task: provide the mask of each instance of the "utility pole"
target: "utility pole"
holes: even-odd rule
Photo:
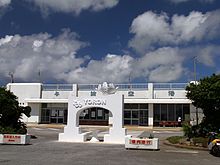
[[[11,83],[14,83],[14,73],[13,72],[9,72],[9,75],[11,79]]]
[[[38,79],[40,80],[38,80],[40,84],[41,82],[41,70],[39,68],[38,75]]]
[[[197,80],[196,69],[196,60],[197,56],[194,56],[193,58],[194,72],[194,77],[195,85],[197,85],[197,81],[196,83]],[[196,106],[196,124],[198,127],[198,109]]]
[[[129,88],[131,91],[132,86],[131,88],[131,73],[130,71],[129,78]]]
[[[197,56],[194,56],[193,60],[194,62],[193,66],[194,64],[194,77],[195,85],[197,80],[196,69],[196,60]]]

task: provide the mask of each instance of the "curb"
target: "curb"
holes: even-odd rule
[[[123,127],[127,129],[127,130],[136,131],[169,131],[178,132],[183,130],[180,128],[170,128],[156,127],[152,127],[136,126],[125,126]],[[63,128],[67,125],[63,124],[43,124],[31,123],[27,123],[27,127],[30,128]],[[110,126],[101,126],[85,125],[81,125],[82,128],[110,128]]]
[[[178,144],[173,144],[166,140],[162,143],[169,146],[171,146],[179,148],[183,148],[187,149],[196,150],[208,151],[208,148],[199,147],[191,146],[184,145]]]

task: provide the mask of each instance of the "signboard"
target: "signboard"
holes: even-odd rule
[[[136,140],[138,139],[131,139],[130,138],[129,143],[135,145],[141,145],[139,144],[146,145],[152,145],[152,140],[140,139]]]
[[[16,144],[21,143],[21,137],[22,136],[18,135],[4,134],[3,137],[3,143],[5,143]]]
[[[131,135],[127,135],[125,138],[125,148],[128,149],[144,149],[159,150],[159,139],[157,138],[151,138],[153,139],[145,138],[132,138],[132,136]]]
[[[82,108],[84,106],[89,106],[87,105],[94,106],[102,106],[107,105],[107,101],[104,99],[84,99],[83,101],[75,100],[73,100],[73,106],[76,108]]]

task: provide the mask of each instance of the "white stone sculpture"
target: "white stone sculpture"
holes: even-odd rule
[[[109,85],[107,82],[103,82],[103,84],[99,84],[97,90],[98,91],[102,92],[104,95],[113,94],[115,94],[117,91],[118,87],[115,87],[113,83],[109,83]]]

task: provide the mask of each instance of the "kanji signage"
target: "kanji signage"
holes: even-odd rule
[[[21,142],[21,136],[20,135],[16,135],[4,134],[3,139],[3,143],[7,143],[14,144],[15,143],[16,144]]]
[[[152,145],[152,141],[147,139],[130,139],[129,143],[131,144],[138,145],[142,144],[143,145]]]

